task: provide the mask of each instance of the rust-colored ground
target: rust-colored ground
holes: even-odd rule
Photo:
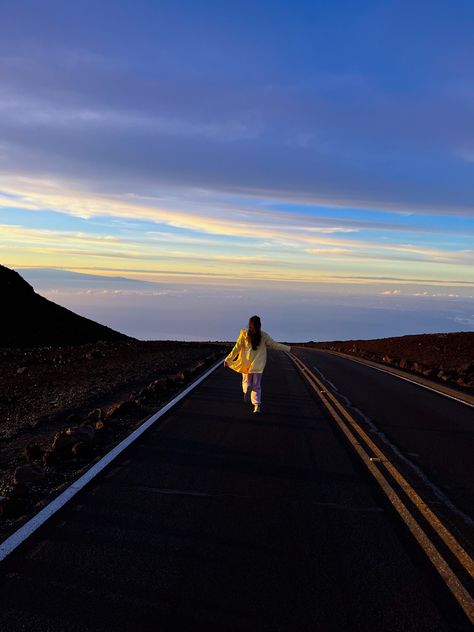
[[[310,343],[309,346],[328,349],[354,355],[375,361],[389,364],[453,384],[465,389],[474,389],[474,332],[458,332],[456,333],[424,334],[368,340],[337,341],[318,343]]]

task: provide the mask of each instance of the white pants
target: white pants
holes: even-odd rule
[[[251,403],[255,405],[261,403],[261,387],[262,373],[252,373],[248,374],[242,373],[242,388],[245,395],[250,388],[251,392]]]

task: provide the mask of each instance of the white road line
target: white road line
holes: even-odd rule
[[[93,479],[121,453],[139,437],[160,418],[184,398],[223,363],[223,359],[221,359],[207,371],[155,413],[96,463],[79,478],[70,485],[58,496],[4,541],[0,545],[0,562],[4,559],[29,537]]]
[[[399,379],[403,380],[431,391],[439,395],[444,396],[474,409],[474,404],[434,388],[417,381],[413,380],[408,377],[402,376],[397,373],[394,373],[388,370],[368,364],[358,359],[344,356],[334,352],[326,352],[337,357],[358,363],[364,366],[390,375]],[[315,349],[315,351],[320,351],[325,352],[325,350]]]

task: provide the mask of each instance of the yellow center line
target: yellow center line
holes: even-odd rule
[[[472,578],[474,574],[474,561],[456,539],[420,497],[408,482],[334,396],[304,363],[293,354],[288,354],[316,392],[342,431],[361,458],[409,529],[453,594],[469,619],[474,624],[474,602],[471,596],[406,506],[372,459],[348,427],[347,423],[352,428],[373,452],[378,460],[377,463],[384,467],[403,490],[427,521]]]

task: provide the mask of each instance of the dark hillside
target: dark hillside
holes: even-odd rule
[[[0,265],[0,295],[1,299],[0,318],[0,347],[18,347],[22,348],[41,346],[76,345],[101,341],[113,341],[126,340],[130,338],[110,328],[78,315],[65,308],[58,305],[35,293],[34,289],[15,271]]]

